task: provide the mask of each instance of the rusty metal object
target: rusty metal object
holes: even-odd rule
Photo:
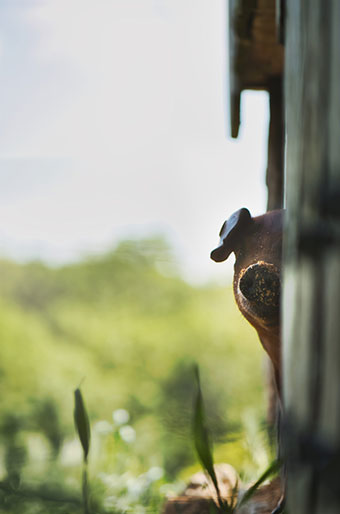
[[[220,233],[220,245],[210,254],[213,260],[220,262],[226,259],[231,252],[235,253],[236,259],[234,269],[233,289],[237,305],[244,316],[254,327],[257,331],[259,338],[273,365],[276,383],[279,392],[281,387],[281,345],[280,322],[281,276],[283,210],[272,211],[260,216],[252,218],[248,210],[243,208],[232,215],[224,224]]]
[[[278,319],[280,303],[280,270],[272,264],[262,261],[256,263],[241,271],[239,281],[239,286],[240,292],[248,301],[254,314],[264,320],[268,320],[269,323],[278,323]]]

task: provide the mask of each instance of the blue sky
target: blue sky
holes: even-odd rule
[[[122,238],[163,232],[172,243],[185,273],[192,279],[223,278],[230,272],[231,264],[219,266],[209,260],[210,249],[217,243],[220,225],[229,214],[245,205],[256,215],[265,211],[266,195],[265,187],[266,145],[268,115],[266,95],[257,91],[244,94],[242,112],[243,124],[239,140],[231,141],[226,136],[226,104],[227,90],[226,8],[224,0],[11,0],[0,4],[1,121],[0,126],[0,252],[18,259],[41,258],[57,263],[75,259],[84,254],[101,252]]]

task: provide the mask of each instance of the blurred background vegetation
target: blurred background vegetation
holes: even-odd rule
[[[160,236],[152,239],[122,241],[112,252],[58,268],[51,268],[40,262],[20,264],[7,260],[0,260],[0,385],[0,512],[81,512],[81,449],[75,433],[73,418],[73,390],[81,384],[92,428],[92,439],[89,463],[92,503],[95,512],[157,512],[165,496],[181,489],[184,480],[199,468],[193,450],[191,427],[194,387],[193,362],[199,364],[208,419],[213,436],[215,461],[232,463],[245,480],[255,478],[268,464],[268,446],[266,442],[262,352],[255,333],[237,311],[230,286],[210,284],[195,286],[182,280],[170,247]]]

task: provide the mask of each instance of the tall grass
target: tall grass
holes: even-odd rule
[[[214,466],[214,462],[211,439],[209,434],[207,418],[206,418],[200,379],[199,368],[195,364],[194,373],[197,390],[194,404],[193,421],[193,439],[197,455],[202,467],[210,479],[215,489],[217,498],[217,512],[221,514],[232,514],[250,500],[262,484],[268,479],[276,475],[280,468],[280,463],[278,459],[275,459],[252,486],[238,500],[237,496],[238,492],[238,484],[236,483],[230,499],[222,498]],[[212,506],[212,509],[216,508]]]
[[[105,492],[96,490],[94,497],[91,491],[89,480],[89,456],[91,444],[91,431],[89,417],[81,390],[79,386],[74,392],[74,419],[75,427],[82,451],[82,472],[81,497],[65,487],[67,477],[55,487],[47,482],[34,485],[22,482],[20,472],[22,464],[18,465],[14,475],[9,475],[8,479],[0,481],[0,504],[3,499],[8,508],[3,512],[20,513],[31,512],[31,505],[41,506],[36,512],[65,514],[71,510],[75,514],[88,514],[108,512],[106,504]],[[211,512],[221,514],[232,514],[250,500],[263,482],[277,473],[279,468],[279,462],[275,460],[253,485],[245,493],[242,497],[238,497],[238,484],[236,483],[230,498],[223,498],[215,471],[212,442],[203,397],[198,366],[195,366],[193,380],[195,384],[195,391],[192,418],[192,437],[198,460],[215,488],[217,501],[211,503]],[[150,489],[152,480],[147,484],[146,475],[144,481],[149,489],[145,489],[143,500],[144,507],[135,502],[120,505],[119,498],[110,506],[109,512],[119,514],[123,512],[159,512],[162,495],[160,491],[156,492],[159,499],[155,499],[155,491]],[[130,479],[123,472],[122,476],[114,475],[109,479],[120,483]],[[12,455],[16,447],[14,436],[15,423],[9,426],[12,436]],[[112,431],[116,443],[119,432]],[[228,461],[228,455],[224,461]]]
[[[82,395],[80,388],[77,388],[74,393],[75,399],[74,416],[75,424],[79,438],[83,451],[83,461],[82,484],[82,490],[84,510],[84,514],[90,514],[89,499],[88,465],[88,455],[90,447],[91,433],[89,419]]]

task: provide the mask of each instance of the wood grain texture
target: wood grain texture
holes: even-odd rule
[[[240,123],[240,93],[246,89],[252,89],[269,90],[269,80],[283,74],[284,50],[278,39],[276,20],[276,0],[229,0],[229,73],[230,95],[230,121],[232,137],[237,137]]]
[[[298,450],[288,462],[288,511],[292,514],[340,513],[340,496],[331,489],[333,478],[340,470],[338,451],[340,446],[340,243],[339,235],[340,207],[340,5],[337,0],[287,0],[285,83],[286,122],[287,131],[286,170],[287,220],[285,247],[285,275],[283,325],[284,355],[284,391],[286,411],[295,426],[288,439],[288,446]],[[302,463],[301,450],[304,444],[305,460]],[[301,434],[308,434],[304,439]]]

